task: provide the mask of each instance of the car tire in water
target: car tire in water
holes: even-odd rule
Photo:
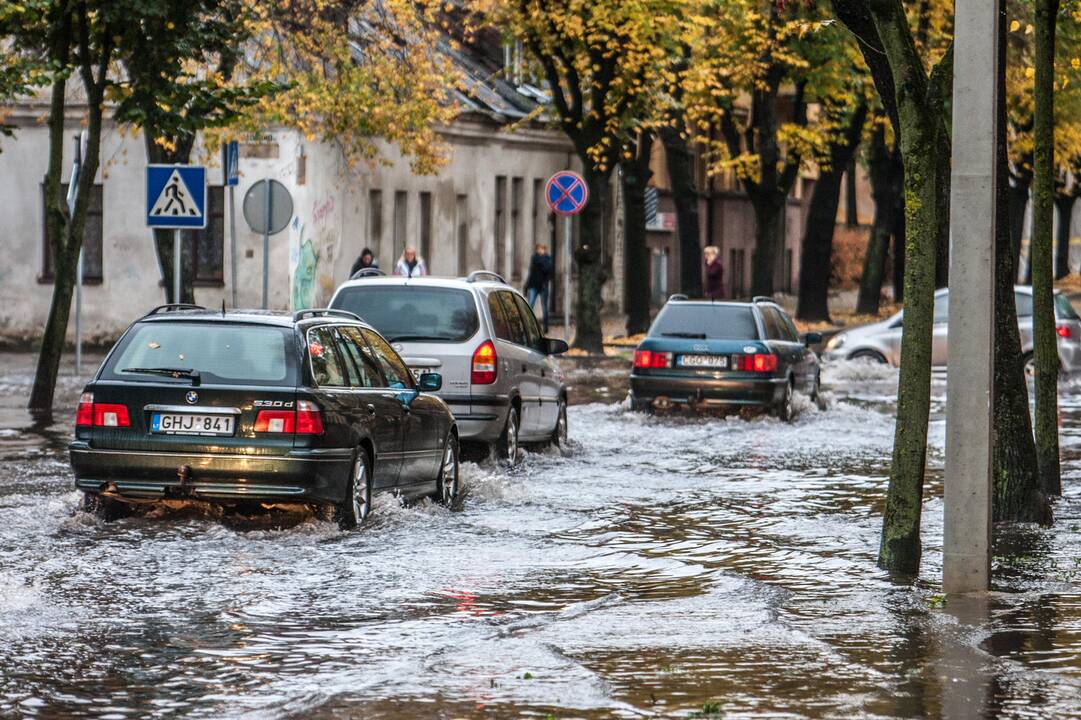
[[[112,522],[126,516],[130,510],[126,504],[117,500],[94,493],[83,493],[82,510],[106,522]]]
[[[562,448],[567,446],[568,436],[567,404],[565,399],[560,399],[557,417],[557,422],[550,441],[551,445]]]
[[[460,499],[460,471],[459,444],[456,436],[452,432],[446,440],[437,477],[437,486],[434,499],[449,509],[455,509]]]
[[[520,426],[518,409],[512,405],[508,413],[507,420],[502,434],[497,442],[495,447],[498,460],[512,467],[516,465],[520,458],[519,434]]]
[[[810,397],[812,401],[819,410],[825,410],[826,408],[825,403],[821,396],[821,373],[819,370],[816,374]]]
[[[887,359],[881,354],[872,350],[862,350],[856,352],[849,356],[848,360],[870,360],[880,364],[888,364]]]
[[[352,529],[363,523],[371,513],[372,501],[372,479],[371,462],[367,451],[363,448],[358,448],[346,488],[346,494],[342,501],[335,506],[337,523],[342,530]]]
[[[782,397],[777,403],[774,409],[774,415],[784,422],[791,422],[794,416],[793,403],[793,390],[791,381],[785,383]]]

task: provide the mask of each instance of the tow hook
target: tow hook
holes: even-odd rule
[[[177,468],[177,473],[179,484],[177,491],[178,495],[183,498],[187,498],[192,495],[191,476],[191,466],[183,465]]]
[[[671,409],[672,403],[670,399],[666,396],[658,396],[653,399],[652,404],[655,410],[664,411]]]

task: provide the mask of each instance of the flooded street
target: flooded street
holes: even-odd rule
[[[72,419],[32,433],[21,409],[32,377],[32,357],[0,356],[0,554],[0,715],[56,717],[537,717],[572,718],[743,715],[834,717],[1081,717],[1081,394],[1063,394],[1064,488],[1054,529],[1014,528],[996,540],[995,591],[984,601],[942,600],[940,593],[944,382],[935,381],[922,579],[915,585],[895,585],[874,566],[893,432],[895,371],[855,364],[827,369],[828,410],[803,402],[798,421],[645,417],[624,408],[625,365],[611,362],[569,371],[577,403],[570,411],[571,450],[534,452],[510,474],[487,463],[462,466],[467,498],[460,513],[427,503],[401,508],[393,498],[380,497],[371,523],[352,533],[313,518],[223,517],[197,509],[103,523],[79,511],[66,457]],[[82,383],[63,377],[59,405],[72,408]]]

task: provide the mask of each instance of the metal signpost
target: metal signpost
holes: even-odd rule
[[[579,175],[571,171],[561,171],[554,174],[548,181],[545,188],[545,198],[550,211],[564,218],[564,264],[565,277],[564,300],[564,333],[566,340],[570,340],[570,306],[572,295],[572,217],[583,210],[588,200],[588,188],[584,179]]]
[[[272,179],[264,179],[253,184],[246,193],[243,202],[243,212],[245,219],[252,231],[263,235],[263,263],[262,308],[266,309],[268,305],[269,251],[269,236],[280,232],[288,225],[293,213],[293,201],[288,189],[279,181]]]
[[[87,131],[83,130],[75,139],[73,165],[66,198],[70,218],[74,216],[76,203],[78,198],[78,187],[81,168],[87,142]],[[75,373],[78,377],[81,373],[82,345],[81,311],[82,307],[83,265],[84,249],[81,246],[77,266],[75,293]]]
[[[150,228],[173,229],[174,276],[172,302],[180,302],[181,274],[181,251],[179,229],[201,229],[206,227],[206,168],[202,166],[180,165],[148,165],[146,176],[146,221]]]
[[[239,182],[239,142],[231,141],[222,146],[223,185],[228,186],[230,235],[230,255],[232,306],[236,308],[238,303],[236,230],[235,215],[235,189]]]

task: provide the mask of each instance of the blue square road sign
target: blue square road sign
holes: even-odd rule
[[[167,228],[204,228],[206,224],[206,168],[202,166],[178,165],[148,165],[146,176],[146,219],[148,227]]]

